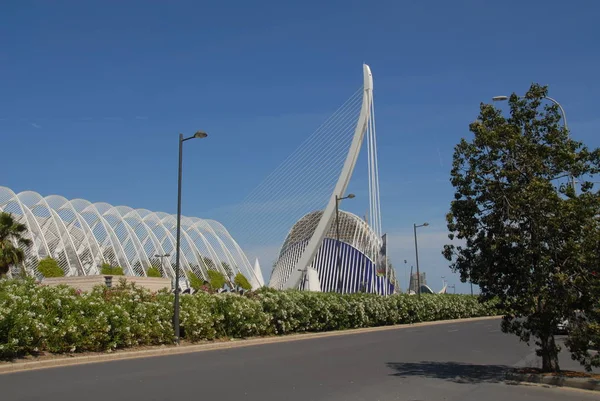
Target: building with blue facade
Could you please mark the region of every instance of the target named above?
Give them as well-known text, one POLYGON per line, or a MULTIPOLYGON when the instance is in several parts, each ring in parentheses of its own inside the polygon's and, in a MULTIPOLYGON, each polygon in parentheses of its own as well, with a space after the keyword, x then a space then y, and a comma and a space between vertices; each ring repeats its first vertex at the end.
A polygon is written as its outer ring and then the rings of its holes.
MULTIPOLYGON (((339 243, 337 239, 337 227, 335 219, 310 266, 317 274, 319 290, 325 292, 337 292, 346 293, 365 292, 383 294, 389 294, 395 292, 398 288, 394 272, 387 260, 385 246, 385 239, 378 236, 363 219, 349 212, 339 211, 339 243)), ((286 288, 286 283, 290 278, 296 265, 315 229, 322 215, 322 211, 316 211, 306 215, 297 222, 290 231, 281 249, 270 278, 269 286, 279 289, 286 288)), ((308 289, 309 273, 304 271, 303 278, 300 282, 298 289, 308 289)))

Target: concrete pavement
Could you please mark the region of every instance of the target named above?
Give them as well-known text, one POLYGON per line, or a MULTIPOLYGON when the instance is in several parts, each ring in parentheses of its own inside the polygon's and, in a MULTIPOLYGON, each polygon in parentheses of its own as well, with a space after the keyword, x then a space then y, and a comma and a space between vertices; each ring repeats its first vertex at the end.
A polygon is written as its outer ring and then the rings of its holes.
POLYGON ((185 399, 222 400, 281 400, 296 401, 329 400, 334 401, 383 400, 512 400, 599 400, 599 394, 567 389, 555 389, 521 385, 509 385, 504 382, 504 371, 531 356, 532 349, 511 336, 500 333, 499 319, 478 322, 454 323, 374 332, 189 354, 118 361, 0 375, 1 398, 11 400, 84 401, 117 400, 172 400, 185 399))

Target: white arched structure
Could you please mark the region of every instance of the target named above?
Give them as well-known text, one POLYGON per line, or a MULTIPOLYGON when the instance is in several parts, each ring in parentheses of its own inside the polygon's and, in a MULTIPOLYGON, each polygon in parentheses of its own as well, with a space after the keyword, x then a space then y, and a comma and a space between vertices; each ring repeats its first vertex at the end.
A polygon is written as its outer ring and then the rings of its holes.
MULTIPOLYGON (((169 214, 121 206, 116 207, 106 203, 94 203, 81 199, 69 200, 56 194, 44 197, 35 192, 27 191, 16 194, 7 187, 0 187, 0 211, 10 212, 19 221, 26 225, 32 245, 25 250, 26 256, 24 267, 29 274, 39 274, 37 267, 40 260, 49 256, 54 258, 67 276, 79 276, 99 274, 99 267, 104 263, 122 267, 126 275, 145 276, 151 266, 157 267, 164 277, 174 277, 176 224, 176 217, 169 214), (171 255, 163 260, 154 255, 171 255)), ((181 267, 184 272, 192 271, 201 278, 208 279, 207 270, 211 269, 222 272, 232 280, 237 273, 241 272, 251 281, 260 281, 244 253, 226 229, 219 222, 191 217, 181 217, 181 267)))
MULTIPOLYGON (((321 247, 334 218, 336 209, 336 197, 344 197, 349 182, 355 167, 364 138, 366 132, 371 123, 371 118, 373 107, 373 80, 371 71, 368 65, 363 64, 363 80, 364 78, 362 104, 352 141, 339 178, 326 206, 306 246, 302 246, 301 254, 296 264, 291 270, 289 278, 282 284, 283 288, 289 289, 298 287, 303 276, 312 263, 317 253, 321 247)), ((371 149, 371 143, 369 140, 369 149, 371 149)), ((372 204, 375 199, 370 199, 372 204)), ((379 216, 375 218, 379 221, 379 216)))
MULTIPOLYGON (((354 214, 344 211, 339 212, 339 243, 337 243, 337 231, 335 225, 331 226, 325 235, 324 240, 299 286, 303 289, 310 289, 310 272, 314 275, 321 292, 337 291, 345 293, 360 292, 370 292, 384 295, 394 292, 397 286, 396 278, 392 268, 386 275, 378 274, 377 270, 383 241, 367 222, 354 214), (339 267, 337 262, 339 255, 339 267)), ((322 218, 324 211, 315 211, 304 216, 292 227, 281 249, 270 279, 269 286, 276 289, 285 288, 304 249, 322 218)))

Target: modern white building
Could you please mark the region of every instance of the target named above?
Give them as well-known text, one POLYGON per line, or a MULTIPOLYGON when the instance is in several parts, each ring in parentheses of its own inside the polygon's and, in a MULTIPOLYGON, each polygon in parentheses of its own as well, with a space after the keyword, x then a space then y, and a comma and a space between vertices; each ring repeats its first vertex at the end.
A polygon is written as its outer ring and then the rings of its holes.
MULTIPOLYGON (((337 239, 337 226, 335 222, 331 225, 311 265, 311 271, 316 271, 320 291, 333 291, 345 293, 364 292, 378 293, 383 295, 394 293, 397 286, 394 269, 388 268, 384 240, 373 231, 366 221, 351 213, 344 211, 339 211, 339 243, 337 239)), ((289 233, 282 247, 271 276, 269 286, 278 289, 285 288, 302 253, 322 217, 323 211, 316 211, 306 215, 295 224, 289 233)), ((307 272, 297 286, 301 289, 308 289, 310 278, 307 272)))
MULTIPOLYGON (((0 211, 9 212, 27 227, 32 244, 26 251, 27 258, 24 267, 28 273, 38 275, 37 266, 40 260, 49 256, 56 260, 67 276, 82 276, 99 274, 101 265, 105 263, 122 267, 127 276, 145 276, 151 266, 157 267, 164 277, 174 277, 176 232, 176 215, 102 203, 94 203, 81 199, 69 200, 61 196, 53 195, 44 197, 35 192, 27 191, 16 194, 8 188, 0 186, 0 211)), ((262 279, 249 262, 245 254, 222 224, 216 221, 181 216, 181 267, 184 272, 193 271, 198 277, 207 279, 207 269, 217 270, 232 278, 240 271, 253 283, 261 283, 262 279)))

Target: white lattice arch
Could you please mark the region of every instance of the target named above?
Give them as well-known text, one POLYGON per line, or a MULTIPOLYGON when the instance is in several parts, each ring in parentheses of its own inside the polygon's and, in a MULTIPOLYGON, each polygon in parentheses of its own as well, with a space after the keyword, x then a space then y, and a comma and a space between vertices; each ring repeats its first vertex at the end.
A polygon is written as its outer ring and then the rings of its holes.
POLYGON ((97 265, 105 262, 100 251, 100 247, 88 224, 75 209, 71 201, 61 196, 55 195, 51 195, 46 198, 47 202, 57 213, 66 224, 67 230, 69 234, 72 238, 82 237, 77 245, 76 253, 80 256, 81 267, 86 275, 99 273, 97 265), (87 263, 85 258, 88 254, 91 262, 87 263))
POLYGON ((56 259, 59 265, 66 275, 77 275, 83 271, 81 262, 76 252, 76 247, 69 235, 66 227, 61 219, 42 196, 35 192, 31 191, 26 191, 16 194, 22 204, 28 207, 34 216, 44 220, 40 226, 44 235, 50 251, 50 256, 56 259), (52 234, 54 238, 49 238, 49 234, 52 234))
MULTIPOLYGON (((16 194, 8 188, 0 187, 0 211, 9 212, 26 225, 29 237, 33 240, 33 244, 25 250, 26 255, 25 270, 40 276, 37 267, 40 260, 47 256, 54 257, 66 275, 85 275, 98 274, 101 263, 121 266, 128 275, 145 276, 152 263, 166 276, 174 278, 176 219, 174 215, 142 209, 135 209, 125 206, 113 206, 107 203, 92 203, 83 199, 70 200, 58 195, 43 197, 35 192, 27 191, 16 194), (160 265, 156 255, 170 254, 169 258, 160 265)), ((181 267, 184 273, 192 271, 202 279, 208 279, 207 268, 215 269, 227 275, 231 281, 240 270, 250 278, 247 259, 236 242, 225 228, 217 222, 182 216, 181 267), (231 268, 225 269, 224 262, 231 268)))
POLYGON ((74 207, 88 223, 92 231, 98 240, 103 259, 113 266, 122 266, 125 272, 131 273, 133 270, 119 241, 117 236, 108 222, 104 218, 98 209, 98 204, 93 204, 87 200, 79 199, 71 201, 74 207))

